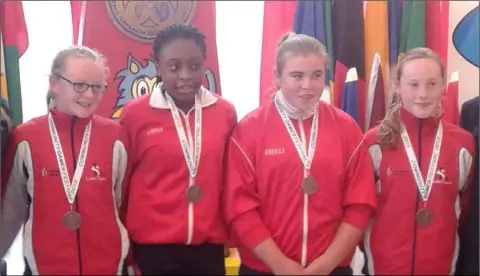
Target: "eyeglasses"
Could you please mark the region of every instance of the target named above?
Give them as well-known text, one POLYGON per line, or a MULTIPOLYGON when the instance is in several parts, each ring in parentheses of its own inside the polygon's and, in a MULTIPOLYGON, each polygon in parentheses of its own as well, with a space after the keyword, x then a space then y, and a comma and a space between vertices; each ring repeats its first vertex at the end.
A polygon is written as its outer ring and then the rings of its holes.
POLYGON ((74 82, 60 75, 59 76, 60 78, 70 83, 72 86, 75 92, 82 93, 86 92, 90 87, 94 93, 101 93, 105 92, 108 86, 106 85, 108 84, 90 84, 82 82, 74 82))

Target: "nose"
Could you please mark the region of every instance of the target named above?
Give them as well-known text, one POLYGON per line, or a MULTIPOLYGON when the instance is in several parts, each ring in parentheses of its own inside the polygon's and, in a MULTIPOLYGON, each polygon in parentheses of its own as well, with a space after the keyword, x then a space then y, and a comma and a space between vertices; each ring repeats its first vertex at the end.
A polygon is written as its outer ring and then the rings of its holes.
POLYGON ((179 74, 179 78, 182 79, 189 79, 191 78, 191 74, 190 70, 183 68, 185 69, 180 70, 179 74))
POLYGON ((417 98, 422 99, 424 99, 428 97, 428 91, 427 91, 428 89, 424 87, 420 87, 422 88, 418 89, 417 94, 417 98))
POLYGON ((312 84, 312 82, 310 78, 308 77, 303 77, 302 82, 302 89, 307 89, 311 88, 312 84))
POLYGON ((88 88, 84 93, 83 91, 82 96, 87 98, 91 98, 95 97, 95 92, 94 92, 92 87, 88 87, 88 88))

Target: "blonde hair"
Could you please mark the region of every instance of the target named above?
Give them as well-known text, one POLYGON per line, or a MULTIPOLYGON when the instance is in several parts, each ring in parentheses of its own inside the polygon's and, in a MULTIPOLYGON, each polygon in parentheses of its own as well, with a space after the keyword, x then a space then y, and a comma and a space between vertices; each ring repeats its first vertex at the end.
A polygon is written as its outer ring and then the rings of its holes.
MULTIPOLYGON (((387 111, 384 119, 381 121, 377 137, 380 144, 391 148, 395 148, 400 132, 400 126, 399 112, 401 105, 401 96, 393 91, 390 97, 390 106, 387 111)), ((439 66, 442 79, 445 83, 446 77, 446 72, 445 67, 438 55, 428 48, 417 47, 409 50, 401 56, 396 67, 392 67, 392 83, 399 83, 402 76, 404 68, 408 62, 421 59, 429 59, 435 61, 439 66)), ((439 107, 439 111, 437 115, 440 116, 442 112, 441 107, 439 107)))
MULTIPOLYGON (((108 73, 107 61, 105 57, 99 53, 99 52, 85 46, 73 45, 57 53, 53 61, 50 72, 49 77, 50 79, 55 78, 59 78, 64 72, 67 61, 71 58, 83 58, 90 59, 94 61, 99 61, 104 65, 107 72, 108 73)), ((53 99, 54 99, 54 95, 52 91, 48 89, 47 96, 47 104, 51 105, 50 104, 53 99)))

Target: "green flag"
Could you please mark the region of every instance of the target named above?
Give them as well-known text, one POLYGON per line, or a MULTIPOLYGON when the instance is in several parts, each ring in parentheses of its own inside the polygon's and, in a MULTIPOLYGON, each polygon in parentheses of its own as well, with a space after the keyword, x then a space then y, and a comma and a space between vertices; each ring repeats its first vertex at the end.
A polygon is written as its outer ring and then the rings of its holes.
POLYGON ((400 44, 399 48, 400 58, 402 54, 409 50, 413 48, 426 46, 426 38, 425 34, 426 30, 425 15, 425 1, 404 1, 404 6, 402 16, 401 25, 400 44))
POLYGON ((2 70, 6 77, 6 91, 2 89, 1 94, 8 102, 10 109, 10 116, 14 125, 18 125, 23 122, 22 101, 20 79, 19 60, 28 47, 28 37, 23 10, 22 1, 2 1, 1 4, 0 14, 2 28, 1 37, 3 44, 3 57, 4 67, 2 70))

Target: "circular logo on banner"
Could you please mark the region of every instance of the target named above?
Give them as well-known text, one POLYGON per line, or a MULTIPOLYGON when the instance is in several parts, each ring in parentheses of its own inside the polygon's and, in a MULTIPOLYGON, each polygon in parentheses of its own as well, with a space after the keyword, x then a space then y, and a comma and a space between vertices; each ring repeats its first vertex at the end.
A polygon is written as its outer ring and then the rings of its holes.
POLYGON ((135 40, 146 43, 152 43, 157 33, 169 25, 176 23, 190 23, 195 11, 196 5, 196 1, 105 1, 107 11, 113 23, 122 33, 135 40))

